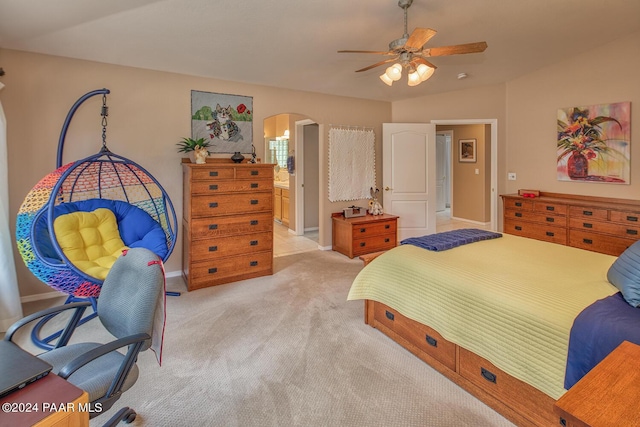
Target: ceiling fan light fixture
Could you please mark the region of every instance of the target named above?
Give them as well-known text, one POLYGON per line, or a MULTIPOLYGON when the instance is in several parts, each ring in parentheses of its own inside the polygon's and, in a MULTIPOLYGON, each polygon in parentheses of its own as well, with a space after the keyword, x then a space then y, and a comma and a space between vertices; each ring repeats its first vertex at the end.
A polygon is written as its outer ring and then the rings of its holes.
POLYGON ((422 81, 420 76, 418 72, 417 71, 413 71, 408 74, 408 86, 415 86, 419 85, 422 81))
POLYGON ((422 82, 427 80, 434 74, 435 70, 435 69, 424 64, 420 64, 417 68, 417 72, 422 82))
POLYGON ((393 82, 393 80, 385 73, 383 73, 380 77, 380 78, 383 82, 389 86, 392 86, 393 82))
POLYGON ((393 81, 397 81, 401 78, 402 72, 402 66, 397 63, 387 68, 385 74, 393 81))

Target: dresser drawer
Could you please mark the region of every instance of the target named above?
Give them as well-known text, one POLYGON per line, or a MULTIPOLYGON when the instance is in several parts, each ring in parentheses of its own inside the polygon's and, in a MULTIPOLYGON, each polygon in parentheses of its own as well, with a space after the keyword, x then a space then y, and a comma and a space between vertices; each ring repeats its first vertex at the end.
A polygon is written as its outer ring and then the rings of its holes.
POLYGON ((273 222, 271 213, 252 213, 239 216, 214 217, 193 219, 190 224, 191 240, 209 239, 213 237, 222 237, 222 236, 269 231, 273 230, 273 222))
POLYGON ((575 247, 592 251, 618 256, 632 244, 637 240, 632 239, 601 234, 575 229, 569 229, 569 245, 575 247))
POLYGON ((232 180, 226 181, 220 180, 218 181, 194 181, 191 185, 191 193, 194 195, 202 195, 235 192, 248 192, 271 191, 273 187, 271 180, 248 180, 244 181, 236 180, 232 180))
POLYGON ((455 372, 455 344, 444 339, 438 332, 427 326, 406 317, 394 310, 381 303, 376 303, 374 310, 374 319, 385 326, 398 334, 425 353, 436 359, 455 372))
POLYGON ((504 218, 522 221, 537 222, 535 223, 543 224, 561 226, 566 226, 568 217, 564 216, 538 212, 528 211, 508 210, 504 210, 504 218))
POLYGON ((636 212, 620 211, 614 210, 610 210, 610 219, 612 222, 616 222, 636 226, 640 226, 640 213, 636 212))
POLYGON ((504 224, 504 232, 506 233, 560 244, 566 244, 567 240, 567 232, 566 227, 562 227, 513 220, 509 219, 505 219, 504 224))
POLYGON ((395 219, 390 221, 378 222, 374 222, 359 224, 354 224, 352 231, 354 240, 355 239, 384 234, 387 235, 391 234, 395 235, 396 232, 397 222, 395 219))
POLYGON ((556 203, 552 203, 541 201, 535 201, 533 209, 537 212, 549 214, 562 215, 567 215, 567 205, 563 204, 556 203))
POLYGON ((192 208, 191 213, 192 217, 208 217, 218 215, 223 215, 241 213, 248 213, 262 211, 271 211, 273 206, 273 194, 269 192, 267 193, 258 193, 250 195, 248 198, 246 194, 225 194, 206 196, 196 196, 192 197, 192 208))
POLYGON ((193 167, 191 171, 192 181, 205 180, 214 178, 217 179, 234 179, 234 168, 228 167, 219 168, 213 167, 193 167))
POLYGON ((249 167, 247 168, 240 168, 236 169, 236 179, 255 179, 259 178, 268 180, 273 181, 274 176, 274 172, 272 167, 249 167))
POLYGON ((243 254, 249 256, 252 252, 273 251, 273 241, 271 232, 264 232, 262 233, 223 237, 211 239, 193 241, 191 244, 192 251, 191 256, 192 261, 199 261, 243 254))
POLYGON ((504 209, 529 210, 529 211, 533 210, 533 201, 520 198, 504 198, 504 209))
POLYGON ((191 263, 190 274, 190 278, 191 286, 189 290, 196 289, 201 287, 215 285, 223 283, 228 283, 230 278, 237 276, 246 276, 261 273, 269 274, 272 269, 272 252, 262 252, 252 254, 191 263))
POLYGON ((571 218, 581 218, 599 220, 608 220, 609 213, 608 209, 598 208, 579 206, 570 206, 570 214, 571 218))
POLYGON ((554 400, 545 395, 544 402, 540 399, 541 393, 533 387, 507 374, 485 359, 459 346, 459 371, 460 375, 522 414, 526 414, 535 421, 535 425, 546 425, 551 426, 558 425, 559 421, 553 410, 554 400))
POLYGON ((395 232, 392 234, 380 235, 363 238, 353 238, 353 246, 352 250, 354 257, 368 253, 386 250, 394 248, 397 245, 395 232))
POLYGON ((624 237, 633 239, 640 238, 640 224, 627 225, 608 221, 595 221, 583 218, 572 218, 570 221, 570 227, 573 229, 579 229, 579 230, 610 234, 619 237, 624 237))

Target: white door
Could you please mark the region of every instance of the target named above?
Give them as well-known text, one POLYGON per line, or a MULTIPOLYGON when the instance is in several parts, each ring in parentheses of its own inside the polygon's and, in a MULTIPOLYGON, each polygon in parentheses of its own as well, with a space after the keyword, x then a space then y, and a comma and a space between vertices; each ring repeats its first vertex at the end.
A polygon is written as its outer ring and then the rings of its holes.
POLYGON ((398 223, 398 239, 402 240, 409 237, 420 236, 435 233, 436 229, 436 151, 435 124, 426 124, 383 123, 383 205, 385 212, 399 216, 398 223))
POLYGON ((444 211, 446 207, 446 176, 447 154, 446 139, 445 135, 439 134, 436 137, 436 211, 439 212, 444 211))

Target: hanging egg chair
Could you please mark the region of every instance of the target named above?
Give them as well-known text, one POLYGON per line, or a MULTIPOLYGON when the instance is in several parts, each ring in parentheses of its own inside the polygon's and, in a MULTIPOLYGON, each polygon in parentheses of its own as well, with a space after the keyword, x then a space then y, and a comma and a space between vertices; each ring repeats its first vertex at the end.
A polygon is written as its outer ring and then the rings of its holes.
POLYGON ((18 250, 30 271, 40 280, 51 287, 68 295, 67 303, 88 298, 94 301, 99 295, 102 283, 111 265, 125 247, 145 247, 155 253, 165 262, 171 254, 176 243, 177 221, 172 202, 159 182, 141 166, 131 160, 111 152, 106 145, 106 132, 108 109, 106 102, 107 88, 86 93, 71 108, 63 126, 58 145, 57 169, 40 180, 26 196, 18 212, 16 232, 18 250), (103 95, 102 120, 102 147, 98 153, 62 166, 64 140, 70 122, 79 105, 91 96, 103 95))

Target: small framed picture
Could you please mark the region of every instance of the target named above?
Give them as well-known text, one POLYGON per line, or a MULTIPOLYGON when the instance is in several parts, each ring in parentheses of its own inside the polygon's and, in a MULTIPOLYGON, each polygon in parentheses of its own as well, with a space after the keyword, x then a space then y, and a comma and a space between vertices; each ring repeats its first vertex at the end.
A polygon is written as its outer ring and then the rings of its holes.
POLYGON ((459 139, 459 162, 476 162, 477 158, 476 151, 477 153, 476 143, 476 139, 459 139))

